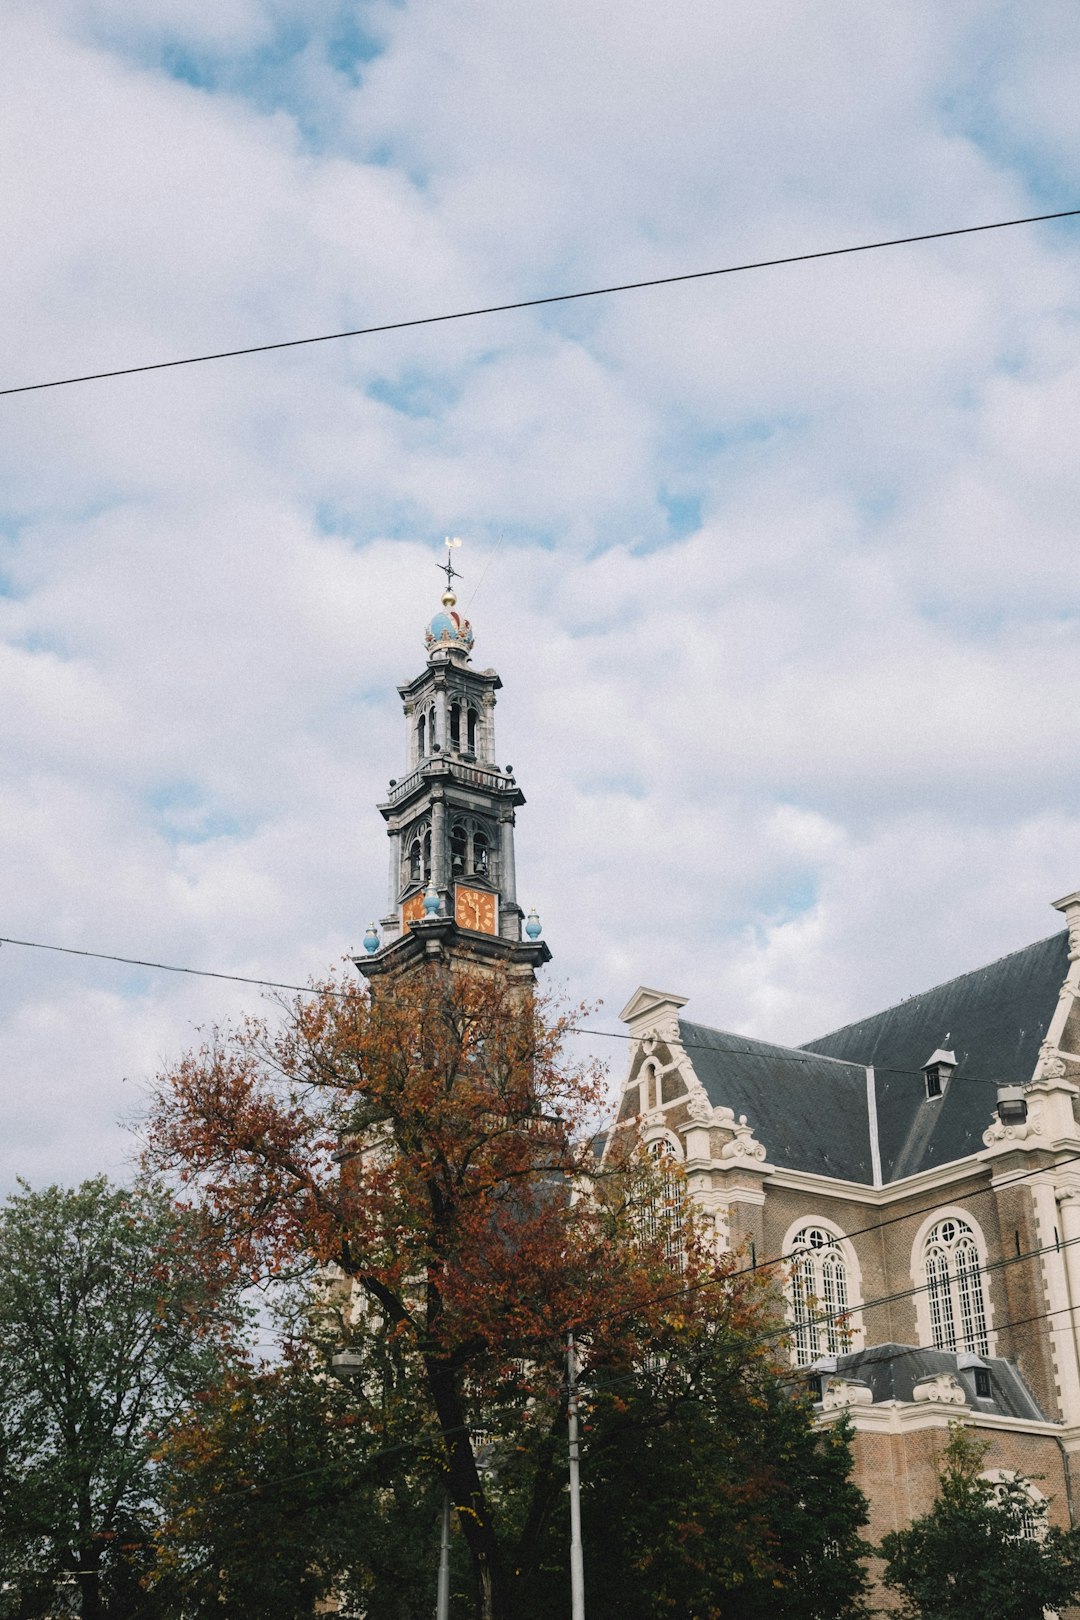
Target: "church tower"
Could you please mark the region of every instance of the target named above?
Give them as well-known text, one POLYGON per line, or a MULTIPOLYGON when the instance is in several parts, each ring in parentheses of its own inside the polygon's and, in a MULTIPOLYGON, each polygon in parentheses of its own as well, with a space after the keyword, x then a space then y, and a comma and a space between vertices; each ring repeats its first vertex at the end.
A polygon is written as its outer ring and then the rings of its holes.
POLYGON ((398 972, 421 960, 502 963, 531 982, 537 966, 551 959, 535 912, 525 921, 517 899, 514 849, 515 811, 526 802, 510 768, 497 765, 494 734, 494 707, 501 680, 493 669, 472 669, 473 629, 457 609, 452 562, 448 556, 442 606, 426 630, 427 664, 422 673, 398 689, 403 702, 406 733, 406 774, 390 781, 388 798, 378 807, 386 822, 390 843, 389 913, 368 930, 357 966, 369 979, 398 972))

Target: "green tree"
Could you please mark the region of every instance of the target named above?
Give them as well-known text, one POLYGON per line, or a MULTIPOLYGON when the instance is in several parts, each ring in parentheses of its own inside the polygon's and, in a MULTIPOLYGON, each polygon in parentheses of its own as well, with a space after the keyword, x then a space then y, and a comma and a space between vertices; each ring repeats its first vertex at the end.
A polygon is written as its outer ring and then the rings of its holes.
POLYGON ((154 1452, 160 1433, 234 1353, 242 1318, 234 1287, 209 1255, 197 1216, 177 1210, 165 1195, 143 1187, 121 1189, 98 1177, 74 1189, 23 1190, 4 1202, 0 1218, 0 1614, 15 1617, 82 1615, 83 1620, 111 1620, 154 1613, 141 1582, 148 1567, 154 1522, 154 1452))
MULTIPOLYGON (((863 1558, 869 1550, 859 1534, 867 1518, 866 1500, 851 1480, 852 1460, 847 1430, 839 1425, 819 1431, 807 1402, 793 1397, 769 1362, 748 1352, 747 1345, 708 1325, 693 1325, 673 1351, 634 1366, 615 1362, 596 1370, 587 1391, 583 1455, 583 1533, 588 1611, 593 1620, 655 1620, 676 1615, 688 1620, 848 1620, 865 1614, 863 1558)), ((551 1527, 542 1577, 534 1586, 528 1616, 536 1620, 565 1606, 565 1508, 551 1527)))
POLYGON ((901 1595, 901 1620, 1040 1620, 1045 1610, 1062 1610, 1080 1598, 1080 1530, 1065 1531, 1039 1523, 1023 1477, 991 1481, 980 1474, 989 1445, 960 1424, 954 1424, 943 1457, 937 1498, 931 1510, 907 1529, 887 1535, 882 1542, 885 1584, 901 1595))
POLYGON ((190 1620, 310 1620, 318 1603, 333 1598, 341 1616, 363 1616, 365 1620, 430 1620, 438 1549, 437 1523, 441 1494, 430 1470, 418 1474, 410 1444, 376 1445, 362 1392, 331 1377, 311 1354, 298 1351, 273 1366, 233 1369, 176 1423, 161 1448, 158 1490, 163 1513, 151 1589, 169 1612, 190 1620))

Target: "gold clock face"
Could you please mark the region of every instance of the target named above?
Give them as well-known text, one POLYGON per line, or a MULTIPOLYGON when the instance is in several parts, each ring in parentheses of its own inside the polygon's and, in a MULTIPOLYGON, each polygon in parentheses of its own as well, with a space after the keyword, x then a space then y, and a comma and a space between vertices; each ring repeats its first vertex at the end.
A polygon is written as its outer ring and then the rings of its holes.
POLYGON ((496 897, 487 891, 459 886, 455 890, 455 919, 459 926, 475 931, 493 934, 497 933, 496 897))
POLYGON ((407 899, 403 904, 401 910, 402 926, 407 929, 415 921, 423 919, 424 913, 423 903, 424 899, 424 891, 419 891, 407 899))

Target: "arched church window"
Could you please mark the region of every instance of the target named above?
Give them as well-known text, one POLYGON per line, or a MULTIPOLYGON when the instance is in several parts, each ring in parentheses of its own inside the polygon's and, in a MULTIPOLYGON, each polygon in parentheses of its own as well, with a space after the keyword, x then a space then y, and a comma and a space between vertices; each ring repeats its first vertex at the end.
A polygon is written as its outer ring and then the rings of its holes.
POLYGON ((417 724, 417 736, 418 758, 423 759, 426 755, 426 741, 427 723, 425 714, 421 712, 417 724))
POLYGON ((460 749, 461 733, 461 704, 455 701, 450 707, 450 744, 456 750, 460 749))
POLYGON ((422 870, 422 841, 418 835, 410 842, 408 858, 408 878, 410 882, 416 883, 420 882, 422 870))
POLYGON ((452 824, 450 839, 451 867, 452 875, 456 877, 463 875, 466 869, 468 854, 468 828, 466 822, 458 820, 452 824))
POLYGON ((979 1255, 972 1228, 959 1218, 951 1216, 938 1222, 927 1235, 924 1247, 924 1261, 931 1332, 934 1345, 939 1348, 985 1355, 989 1353, 988 1315, 979 1255))
POLYGON ((473 835, 473 857, 472 868, 475 873, 486 876, 489 871, 489 842, 487 833, 481 828, 477 828, 473 835))
POLYGON ((684 1178, 671 1143, 666 1140, 658 1140, 651 1143, 647 1152, 660 1179, 660 1186, 655 1189, 644 1210, 641 1225, 644 1236, 649 1239, 663 1236, 667 1261, 678 1270, 683 1264, 682 1231, 685 1213, 684 1178))
POLYGON ((807 1226, 798 1232, 793 1240, 790 1285, 796 1365, 807 1366, 823 1354, 843 1354, 848 1347, 850 1331, 845 1320, 849 1307, 850 1294, 847 1263, 834 1235, 819 1226, 807 1226))
POLYGON ((474 708, 470 707, 467 711, 467 750, 472 753, 476 752, 478 716, 474 708))

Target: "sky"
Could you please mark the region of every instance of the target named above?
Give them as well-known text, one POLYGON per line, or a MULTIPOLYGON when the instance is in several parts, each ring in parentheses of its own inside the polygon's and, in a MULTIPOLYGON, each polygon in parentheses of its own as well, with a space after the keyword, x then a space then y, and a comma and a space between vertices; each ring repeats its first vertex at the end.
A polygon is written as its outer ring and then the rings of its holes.
MULTIPOLYGON (((1077 749, 1080 229, 1065 221, 0 399, 0 935, 301 983, 340 962, 386 908, 386 841, 376 804, 405 762, 398 684, 421 671, 444 534, 456 534, 477 666, 501 672, 497 749, 526 792, 516 831, 520 899, 539 910, 554 959, 546 977, 608 1031, 640 982, 685 995, 695 1020, 780 1041, 807 1040, 1058 929, 1051 901, 1080 886, 1080 754, 1077 749)), ((0 68, 0 386, 1078 206, 1080 10, 1063 0, 857 3, 601 0, 493 7, 470 0, 156 0, 7 0, 0 68)), ((0 1188, 129 1173, 152 1079, 213 1025, 264 1007, 259 990, 0 945, 0 1188)), ((592 1048, 621 1076, 625 1045, 596 1035, 592 1048)))

